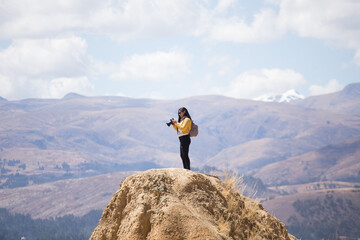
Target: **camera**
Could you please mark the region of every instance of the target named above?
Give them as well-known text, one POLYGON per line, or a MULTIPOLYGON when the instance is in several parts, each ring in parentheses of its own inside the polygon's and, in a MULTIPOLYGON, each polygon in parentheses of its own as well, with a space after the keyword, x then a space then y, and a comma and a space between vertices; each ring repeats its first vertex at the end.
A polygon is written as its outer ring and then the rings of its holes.
POLYGON ((167 123, 166 123, 168 127, 171 127, 169 126, 173 124, 172 121, 173 120, 175 119, 173 118, 171 118, 169 122, 167 123))

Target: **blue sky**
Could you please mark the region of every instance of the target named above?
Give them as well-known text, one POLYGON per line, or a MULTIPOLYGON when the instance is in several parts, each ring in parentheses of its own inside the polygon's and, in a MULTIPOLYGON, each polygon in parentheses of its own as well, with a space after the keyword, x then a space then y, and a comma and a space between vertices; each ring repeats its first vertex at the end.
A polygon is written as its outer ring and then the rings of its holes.
POLYGON ((175 99, 198 95, 218 94, 238 98, 252 99, 262 95, 282 93, 292 88, 306 96, 324 94, 340 90, 347 84, 360 81, 360 4, 359 0, 249 0, 245 1, 227 0, 107 0, 103 1, 87 0, 13 0, 0 2, 0 96, 12 100, 28 98, 61 98, 69 92, 75 92, 89 96, 109 95, 142 98, 175 99))

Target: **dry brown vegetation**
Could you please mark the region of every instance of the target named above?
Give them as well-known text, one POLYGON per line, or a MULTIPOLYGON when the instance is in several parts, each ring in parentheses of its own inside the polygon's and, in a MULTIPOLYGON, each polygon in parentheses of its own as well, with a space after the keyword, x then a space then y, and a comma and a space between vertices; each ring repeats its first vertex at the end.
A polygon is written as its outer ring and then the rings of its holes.
MULTIPOLYGON (((256 232, 262 229, 274 229, 274 222, 267 220, 263 222, 263 225, 254 227, 254 226, 244 232, 244 225, 250 222, 256 222, 258 217, 257 213, 254 214, 253 210, 257 207, 256 204, 262 209, 264 208, 259 204, 257 200, 251 199, 254 201, 246 201, 244 205, 239 205, 239 194, 242 195, 245 190, 247 186, 244 184, 243 177, 233 173, 226 172, 224 175, 224 187, 222 193, 226 200, 228 209, 227 216, 222 216, 218 223, 218 228, 220 232, 225 233, 235 239, 258 239, 254 236, 257 236, 256 232)), ((273 236, 269 235, 265 235, 266 239, 272 239, 273 236)))

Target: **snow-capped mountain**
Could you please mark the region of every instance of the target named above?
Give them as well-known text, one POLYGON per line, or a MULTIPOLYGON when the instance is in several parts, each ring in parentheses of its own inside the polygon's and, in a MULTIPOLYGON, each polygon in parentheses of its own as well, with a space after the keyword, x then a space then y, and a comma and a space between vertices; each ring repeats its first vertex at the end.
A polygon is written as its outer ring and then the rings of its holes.
POLYGON ((284 102, 288 102, 296 100, 304 99, 305 97, 293 89, 290 90, 280 95, 263 95, 254 99, 254 100, 268 102, 277 102, 281 103, 284 102))

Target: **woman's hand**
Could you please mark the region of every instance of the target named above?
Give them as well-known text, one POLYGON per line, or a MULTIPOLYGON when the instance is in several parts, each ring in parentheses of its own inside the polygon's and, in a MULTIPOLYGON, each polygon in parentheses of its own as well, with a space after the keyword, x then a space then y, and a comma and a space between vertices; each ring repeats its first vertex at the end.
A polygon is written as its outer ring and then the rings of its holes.
POLYGON ((177 121, 173 119, 174 120, 171 120, 173 124, 177 124, 177 121))

